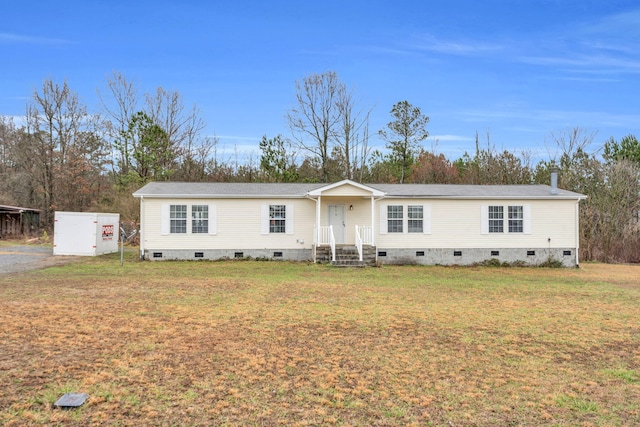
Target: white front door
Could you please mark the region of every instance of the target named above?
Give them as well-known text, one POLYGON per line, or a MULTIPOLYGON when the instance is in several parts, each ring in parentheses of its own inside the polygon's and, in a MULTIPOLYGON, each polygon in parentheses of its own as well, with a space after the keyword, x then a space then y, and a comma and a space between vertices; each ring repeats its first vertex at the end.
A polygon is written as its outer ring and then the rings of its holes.
POLYGON ((329 219, 328 224, 333 227, 333 231, 336 243, 337 244, 345 244, 345 233, 346 229, 345 218, 345 205, 328 205, 329 212, 329 219))

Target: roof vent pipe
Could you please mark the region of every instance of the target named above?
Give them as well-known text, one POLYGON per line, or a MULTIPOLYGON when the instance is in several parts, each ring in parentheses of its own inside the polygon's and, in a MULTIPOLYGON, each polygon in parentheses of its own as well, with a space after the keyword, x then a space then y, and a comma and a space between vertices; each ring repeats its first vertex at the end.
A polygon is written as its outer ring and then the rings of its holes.
POLYGON ((555 167, 551 169, 551 188, 550 193, 553 194, 558 194, 558 171, 555 167))

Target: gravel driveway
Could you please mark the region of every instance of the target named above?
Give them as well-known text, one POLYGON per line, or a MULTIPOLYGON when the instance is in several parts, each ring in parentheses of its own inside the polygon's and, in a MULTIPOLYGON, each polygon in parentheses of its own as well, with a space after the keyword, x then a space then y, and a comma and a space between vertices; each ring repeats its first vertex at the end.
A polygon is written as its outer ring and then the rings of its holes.
POLYGON ((19 245, 17 246, 0 246, 0 275, 5 274, 40 269, 52 266, 63 264, 77 258, 70 256, 53 256, 53 252, 52 247, 31 245, 19 245))

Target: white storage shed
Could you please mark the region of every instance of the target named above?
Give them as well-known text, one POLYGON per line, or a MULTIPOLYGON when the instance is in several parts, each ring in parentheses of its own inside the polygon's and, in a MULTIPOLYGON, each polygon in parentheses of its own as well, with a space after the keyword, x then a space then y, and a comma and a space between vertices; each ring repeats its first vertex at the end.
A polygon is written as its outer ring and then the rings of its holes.
POLYGON ((55 211, 54 224, 54 240, 53 255, 62 255, 94 256, 118 251, 119 227, 119 214, 113 213, 56 212, 55 211))

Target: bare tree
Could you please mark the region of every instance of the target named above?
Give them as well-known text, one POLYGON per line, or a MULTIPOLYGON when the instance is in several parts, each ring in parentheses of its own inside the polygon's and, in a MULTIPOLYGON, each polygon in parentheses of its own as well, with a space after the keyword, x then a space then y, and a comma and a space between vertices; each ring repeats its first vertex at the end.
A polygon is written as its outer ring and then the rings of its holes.
POLYGON ((340 110, 335 106, 340 94, 344 90, 344 86, 339 80, 336 72, 330 71, 322 74, 312 74, 306 77, 300 82, 296 81, 296 94, 297 106, 288 112, 287 117, 291 131, 300 148, 319 160, 323 182, 327 182, 329 175, 329 159, 335 137, 340 120, 340 110))
POLYGON ((187 110, 185 108, 182 95, 176 91, 168 91, 159 86, 153 94, 145 94, 145 111, 153 121, 163 129, 167 134, 170 143, 170 147, 176 158, 176 160, 190 154, 200 136, 200 132, 204 129, 205 124, 201 117, 199 112, 195 105, 191 109, 187 110))
POLYGON ((344 177, 348 179, 353 179, 358 172, 362 173, 362 169, 366 163, 369 154, 368 141, 368 131, 369 117, 371 110, 364 112, 356 110, 355 101, 353 96, 353 92, 347 90, 346 86, 341 85, 338 90, 336 101, 336 107, 338 115, 338 121, 335 135, 336 145, 344 162, 344 177))
POLYGON ((110 120, 109 133, 115 152, 114 171, 119 183, 126 183, 133 178, 129 176, 137 143, 133 138, 135 132, 131 133, 131 128, 136 126, 134 118, 147 117, 151 121, 144 127, 149 129, 153 126, 157 126, 155 134, 159 135, 161 130, 166 136, 166 144, 161 144, 163 152, 151 157, 162 164, 148 166, 158 170, 166 171, 162 175, 166 177, 174 173, 189 177, 197 176, 198 172, 190 169, 197 168, 198 162, 203 163, 201 158, 203 153, 209 153, 211 149, 211 140, 200 136, 205 125, 195 105, 190 109, 185 108, 182 95, 176 91, 168 91, 159 86, 155 92, 144 94, 144 102, 141 102, 135 85, 120 73, 115 72, 107 81, 107 88, 105 96, 100 96, 103 111, 110 120))
POLYGON ((598 131, 590 131, 581 127, 575 127, 554 132, 550 132, 550 147, 548 141, 544 140, 551 160, 554 164, 562 163, 563 159, 567 161, 580 152, 586 152, 588 148, 593 142, 598 131))
POLYGON ((31 184, 31 180, 25 175, 26 170, 30 169, 31 162, 29 161, 30 153, 24 151, 19 143, 21 132, 18 132, 11 117, 0 116, 0 204, 13 204, 21 206, 30 206, 34 202, 28 198, 25 193, 29 193, 28 189, 31 184))
MULTIPOLYGON (((107 93, 104 97, 98 90, 98 95, 100 99, 102 108, 108 118, 107 134, 112 141, 119 140, 127 131, 129 127, 131 119, 135 113, 139 111, 137 90, 133 82, 129 80, 121 73, 114 71, 111 77, 107 79, 106 86, 107 93)), ((131 160, 130 155, 129 140, 123 139, 121 149, 117 150, 118 159, 114 159, 113 166, 117 169, 117 173, 124 175, 128 174, 131 160)))
POLYGON ((14 150, 16 134, 15 124, 11 118, 3 116, 0 116, 0 177, 12 170, 15 160, 11 157, 14 150))
POLYGON ((30 147, 33 155, 32 162, 37 165, 34 178, 38 185, 41 193, 45 224, 52 219, 52 212, 57 209, 80 210, 90 205, 96 193, 95 188, 100 182, 98 178, 103 167, 105 158, 104 141, 99 136, 100 117, 88 113, 86 106, 80 103, 77 94, 70 89, 66 81, 61 85, 49 80, 45 80, 41 91, 35 91, 32 102, 28 105, 26 119, 28 135, 22 142, 30 147))

